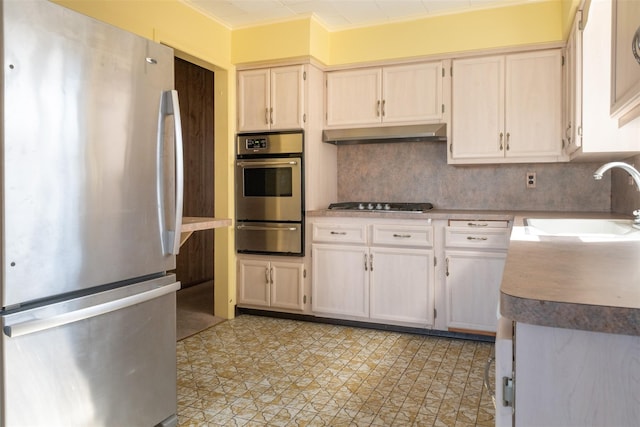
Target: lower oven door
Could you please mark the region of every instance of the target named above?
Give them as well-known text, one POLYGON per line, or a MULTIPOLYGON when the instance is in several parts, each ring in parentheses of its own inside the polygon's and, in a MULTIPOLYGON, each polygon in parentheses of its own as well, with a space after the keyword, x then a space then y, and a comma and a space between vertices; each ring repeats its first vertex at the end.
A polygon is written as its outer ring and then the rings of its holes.
POLYGON ((303 230, 302 223, 251 222, 238 222, 236 228, 236 248, 238 253, 254 253, 273 254, 292 255, 303 256, 303 230))
POLYGON ((302 191, 302 157, 282 157, 278 158, 238 159, 236 163, 236 180, 237 184, 236 199, 236 213, 238 221, 302 221, 303 200, 302 191))

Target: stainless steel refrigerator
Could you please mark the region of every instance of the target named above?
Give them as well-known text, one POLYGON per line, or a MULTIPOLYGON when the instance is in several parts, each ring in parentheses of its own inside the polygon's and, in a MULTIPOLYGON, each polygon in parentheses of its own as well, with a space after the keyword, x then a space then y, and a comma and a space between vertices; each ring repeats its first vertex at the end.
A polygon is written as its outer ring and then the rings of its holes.
POLYGON ((0 421, 3 426, 147 426, 176 424, 176 376, 175 293, 179 286, 174 275, 166 273, 175 267, 182 213, 182 157, 179 111, 173 84, 173 50, 44 0, 0 0, 1 60, 0 196, 1 204, 0 290, 2 323, 0 421))

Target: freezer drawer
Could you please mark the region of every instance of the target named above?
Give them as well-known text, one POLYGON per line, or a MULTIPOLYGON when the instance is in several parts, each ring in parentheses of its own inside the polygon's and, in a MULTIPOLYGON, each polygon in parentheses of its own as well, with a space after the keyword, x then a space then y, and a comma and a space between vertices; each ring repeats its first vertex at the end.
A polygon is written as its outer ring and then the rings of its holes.
POLYGON ((180 287, 173 274, 161 278, 87 296, 2 316, 2 386, 1 425, 8 426, 153 426, 164 421, 166 426, 176 422, 176 301, 175 292, 180 287))

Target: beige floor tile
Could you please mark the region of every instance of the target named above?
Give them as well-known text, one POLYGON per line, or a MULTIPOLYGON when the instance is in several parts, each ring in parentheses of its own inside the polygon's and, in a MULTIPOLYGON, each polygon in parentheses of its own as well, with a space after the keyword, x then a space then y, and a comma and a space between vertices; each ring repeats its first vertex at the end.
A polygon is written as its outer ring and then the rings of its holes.
POLYGON ((350 426, 488 426, 494 423, 494 412, 491 400, 482 386, 484 365, 490 353, 492 344, 288 320, 242 315, 179 341, 177 345, 178 373, 178 413, 180 426, 350 426))

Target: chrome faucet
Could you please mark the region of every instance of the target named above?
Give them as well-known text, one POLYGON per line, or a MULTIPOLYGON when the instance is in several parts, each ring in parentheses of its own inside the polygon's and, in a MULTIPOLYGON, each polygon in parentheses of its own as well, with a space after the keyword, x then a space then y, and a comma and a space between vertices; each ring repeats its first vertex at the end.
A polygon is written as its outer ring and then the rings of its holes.
MULTIPOLYGON (((605 172, 615 167, 620 168, 626 171, 633 179, 635 183, 637 188, 640 189, 640 172, 630 165, 626 163, 622 162, 610 162, 603 165, 595 171, 593 176, 595 180, 601 180, 605 172)), ((634 218, 633 225, 636 228, 640 228, 640 208, 633 211, 634 218)))

